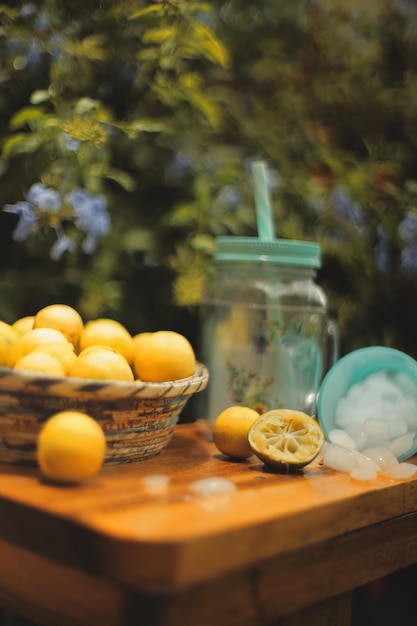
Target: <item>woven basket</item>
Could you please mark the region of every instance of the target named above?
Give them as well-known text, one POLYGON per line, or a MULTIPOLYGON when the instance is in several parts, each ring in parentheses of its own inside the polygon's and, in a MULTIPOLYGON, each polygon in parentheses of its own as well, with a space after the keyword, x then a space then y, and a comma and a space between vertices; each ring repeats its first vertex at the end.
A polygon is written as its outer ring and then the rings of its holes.
POLYGON ((32 465, 36 463, 36 447, 38 434, 44 422, 54 413, 65 410, 74 410, 84 412, 94 418, 103 428, 107 442, 105 464, 117 464, 143 460, 155 456, 169 443, 180 414, 190 397, 207 386, 209 376, 207 368, 198 362, 194 376, 169 382, 158 383, 103 381, 72 378, 52 378, 0 367, 0 462, 32 465))

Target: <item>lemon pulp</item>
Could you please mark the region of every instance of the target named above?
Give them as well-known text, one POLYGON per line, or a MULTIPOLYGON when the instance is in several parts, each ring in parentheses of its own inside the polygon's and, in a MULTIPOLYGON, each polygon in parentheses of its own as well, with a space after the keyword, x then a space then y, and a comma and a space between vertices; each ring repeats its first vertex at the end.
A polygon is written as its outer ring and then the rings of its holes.
POLYGON ((301 468, 313 461, 321 450, 325 439, 323 431, 317 421, 312 417, 302 412, 289 409, 277 409, 268 412, 259 417, 250 428, 248 435, 248 441, 253 453, 266 464, 279 468, 301 468))

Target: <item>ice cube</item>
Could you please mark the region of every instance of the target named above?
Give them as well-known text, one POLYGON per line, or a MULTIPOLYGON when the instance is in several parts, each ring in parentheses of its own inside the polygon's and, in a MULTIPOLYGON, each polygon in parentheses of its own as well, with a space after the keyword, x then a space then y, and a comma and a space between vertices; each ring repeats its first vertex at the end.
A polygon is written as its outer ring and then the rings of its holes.
POLYGON ((386 447, 378 446, 373 447, 365 448, 360 452, 366 456, 374 460, 381 468, 398 463, 398 460, 393 451, 386 447))
POLYGON ((390 449, 397 458, 402 457, 413 450, 413 444, 415 432, 413 431, 406 434, 391 441, 389 445, 390 449))
POLYGON ((368 469, 376 471, 376 472, 380 470, 380 465, 372 458, 363 453, 364 452, 355 451, 355 455, 359 466, 360 467, 364 469, 368 469))
POLYGON ((351 478, 360 481, 367 481, 374 480, 377 475, 377 470, 370 468, 359 467, 351 470, 350 473, 351 478))
POLYGON ((376 446, 385 445, 389 443, 390 426, 388 422, 384 420, 380 419, 368 419, 364 421, 363 431, 366 435, 367 441, 367 446, 376 446))
POLYGON ((352 437, 343 429, 332 429, 329 433, 329 441, 340 446, 351 449, 356 448, 356 443, 352 437))
POLYGON ((385 468, 381 469, 381 474, 389 478, 396 479, 401 479, 405 480, 413 476, 417 471, 417 466, 413 464, 404 462, 399 464, 390 465, 385 468))
POLYGON ((405 396, 412 396, 417 402, 417 388, 416 386, 409 376, 401 372, 396 372, 392 374, 392 379, 393 381, 405 396))
POLYGON ((323 454, 323 461, 326 466, 332 469, 348 472, 355 468, 359 467, 359 465, 354 451, 332 443, 325 446, 323 454))
POLYGON ((398 417, 390 420, 389 425, 389 440, 391 441, 406 434, 408 430, 408 425, 404 419, 398 417))

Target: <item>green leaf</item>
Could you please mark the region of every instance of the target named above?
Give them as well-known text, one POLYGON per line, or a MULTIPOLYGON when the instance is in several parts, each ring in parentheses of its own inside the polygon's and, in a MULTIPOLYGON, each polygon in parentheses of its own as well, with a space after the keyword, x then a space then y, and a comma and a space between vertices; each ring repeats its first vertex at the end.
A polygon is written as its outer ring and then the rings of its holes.
POLYGON ((129 18, 131 20, 137 19, 151 14, 158 14, 162 15, 164 11, 164 8, 162 3, 158 3, 138 10, 131 14, 129 18))
POLYGON ((161 132, 165 130, 166 126, 163 122, 149 118, 142 118, 144 119, 137 120, 127 124, 121 124, 120 127, 126 134, 129 138, 136 138, 140 133, 147 132, 155 133, 156 132, 161 132))
POLYGON ((104 47, 105 40, 103 35, 97 34, 95 35, 91 35, 84 38, 80 41, 67 41, 64 46, 64 50, 70 55, 80 59, 84 59, 92 61, 101 61, 108 58, 108 52, 104 47))
POLYGON ((192 21, 190 31, 186 39, 181 44, 181 49, 185 55, 193 57, 202 56, 208 60, 225 68, 229 64, 230 60, 227 50, 215 36, 211 30, 197 21, 192 21))
POLYGON ((20 154, 31 153, 35 151, 39 147, 40 143, 37 136, 27 133, 20 133, 10 137, 5 141, 2 154, 3 158, 9 158, 20 154))
POLYGON ((190 244, 193 249, 204 253, 209 255, 213 255, 215 251, 216 245, 215 240, 212 236, 208 234, 201 233, 196 235, 191 239, 190 244))
POLYGON ((11 19, 17 18, 19 14, 18 12, 3 4, 1 4, 0 7, 0 16, 3 15, 11 19))
POLYGON ((163 43, 171 39, 175 39, 177 35, 177 29, 174 27, 166 27, 162 28, 151 29, 147 30, 143 37, 144 44, 163 43))
POLYGON ((160 51, 159 47, 151 46, 153 47, 145 48, 143 49, 138 52, 137 56, 138 60, 143 61, 154 61, 158 59, 160 55, 160 51))
POLYGON ((97 100, 93 99, 89 97, 82 97, 77 100, 74 106, 74 111, 76 114, 83 115, 89 113, 93 111, 99 111, 103 110, 102 104, 97 100))
POLYGON ((25 107, 12 116, 9 126, 11 130, 15 130, 19 129, 23 127, 27 124, 31 125, 29 124, 38 120, 42 117, 44 113, 42 109, 33 107, 25 107))
POLYGON ((135 228, 126 233, 123 241, 124 245, 124 249, 128 252, 132 253, 140 251, 147 251, 151 250, 154 246, 155 242, 155 234, 152 230, 135 228))
POLYGON ((194 13, 199 12, 210 12, 213 10, 213 6, 209 3, 197 2, 188 2, 187 4, 187 8, 194 13))
POLYGON ((36 105, 46 101, 50 99, 51 95, 48 90, 37 90, 31 94, 30 100, 31 104, 36 105))
POLYGON ((163 222, 172 227, 190 227, 196 223, 196 217, 198 209, 196 203, 180 203, 173 209, 169 215, 167 215, 163 222))
POLYGON ((116 168, 110 168, 106 173, 106 177, 111 180, 112 180, 118 184, 125 190, 128 192, 132 192, 136 187, 136 182, 134 178, 125 172, 116 168))
POLYGON ((221 120, 221 108, 209 97, 208 97, 200 87, 198 74, 190 73, 181 76, 181 89, 184 97, 188 102, 201 111, 213 128, 218 128, 221 120))

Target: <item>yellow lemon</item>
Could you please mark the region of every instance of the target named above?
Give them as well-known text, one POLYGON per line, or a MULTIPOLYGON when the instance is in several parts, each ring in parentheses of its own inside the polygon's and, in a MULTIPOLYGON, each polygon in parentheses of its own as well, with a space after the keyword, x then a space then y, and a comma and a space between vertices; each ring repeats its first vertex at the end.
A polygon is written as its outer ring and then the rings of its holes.
POLYGON ((18 359, 14 367, 15 370, 24 371, 28 371, 40 374, 56 377, 61 377, 65 376, 64 370, 60 362, 52 356, 48 354, 40 352, 33 351, 18 359))
POLYGON ((141 380, 148 382, 161 382, 175 380, 188 377, 194 374, 196 363, 195 353, 188 339, 182 335, 174 331, 161 330, 144 335, 141 340, 137 341, 135 345, 135 350, 133 358, 133 367, 136 377, 141 380))
POLYGON ((76 347, 77 347, 84 326, 83 321, 80 315, 73 307, 63 304, 52 304, 41 309, 36 313, 34 321, 34 328, 49 328, 58 330, 76 347))
POLYGON ((114 353, 121 354, 117 350, 108 346, 100 345, 92 345, 85 348, 78 354, 84 356, 87 354, 95 352, 98 350, 107 350, 114 353))
POLYGON ((58 342, 60 343, 53 343, 41 345, 34 349, 30 354, 38 353, 47 354, 58 360, 61 364, 65 375, 69 373, 70 369, 77 357, 75 353, 73 344, 69 342, 65 343, 58 342))
POLYGON ((95 379, 121 381, 128 381, 132 382, 134 378, 132 369, 124 357, 119 352, 106 348, 98 349, 80 353, 71 367, 68 375, 73 377, 95 379))
POLYGON ((254 454, 248 442, 248 434, 251 426, 259 417, 259 413, 253 409, 243 406, 231 406, 222 411, 217 417, 213 425, 213 440, 219 451, 228 456, 242 459, 250 457, 254 454))
POLYGON ((107 346, 116 350, 131 364, 133 355, 133 344, 132 337, 126 328, 117 321, 105 318, 100 318, 86 323, 82 332, 79 344, 79 353, 89 346, 96 345, 107 346))
POLYGON ((45 328, 35 328, 22 335, 19 343, 22 355, 23 356, 29 353, 40 345, 55 343, 69 343, 65 336, 59 331, 55 329, 45 328))
POLYGON ((20 347, 20 333, 10 325, 0 320, 0 366, 5 367, 13 367, 21 354, 20 347))
POLYGON ((29 331, 33 329, 34 320, 34 316, 26 316, 18 319, 12 324, 12 327, 19 331, 22 335, 29 331))
POLYGON ((133 345, 134 352, 136 352, 140 343, 141 343, 143 339, 153 333, 149 332, 142 332, 136 334, 132 337, 133 345))
POLYGON ((45 423, 40 432, 37 444, 37 461, 44 476, 55 481, 66 483, 79 483, 95 475, 100 469, 104 461, 105 456, 106 442, 104 433, 100 426, 93 418, 86 414, 74 411, 64 411, 54 415, 45 423))
POLYGON ((263 414, 258 418, 250 428, 248 439, 252 451, 266 464, 281 469, 301 468, 313 461, 321 450, 325 440, 324 434, 317 420, 302 412, 289 409, 276 409, 263 414))

